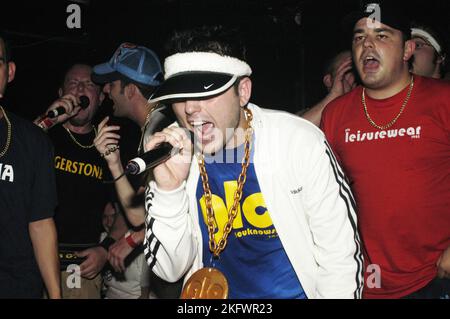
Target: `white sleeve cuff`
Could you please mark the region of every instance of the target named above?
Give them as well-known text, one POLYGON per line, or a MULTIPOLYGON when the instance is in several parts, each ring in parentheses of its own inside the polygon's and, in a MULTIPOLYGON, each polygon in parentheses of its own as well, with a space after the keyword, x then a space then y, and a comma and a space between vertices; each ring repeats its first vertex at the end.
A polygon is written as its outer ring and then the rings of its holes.
POLYGON ((146 197, 146 202, 148 199, 151 203, 149 210, 150 215, 155 218, 161 217, 164 218, 169 218, 176 217, 181 213, 183 213, 188 203, 187 202, 186 183, 185 181, 176 189, 168 191, 162 190, 157 187, 156 182, 152 181, 149 184, 150 190, 146 197))

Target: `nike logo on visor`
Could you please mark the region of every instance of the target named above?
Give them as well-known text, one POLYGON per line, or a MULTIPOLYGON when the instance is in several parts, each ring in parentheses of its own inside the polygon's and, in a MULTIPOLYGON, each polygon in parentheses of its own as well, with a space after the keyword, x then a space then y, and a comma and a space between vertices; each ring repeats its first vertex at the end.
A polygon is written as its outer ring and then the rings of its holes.
POLYGON ((207 90, 213 86, 214 84, 215 83, 208 85, 209 86, 204 86, 204 89, 207 90))

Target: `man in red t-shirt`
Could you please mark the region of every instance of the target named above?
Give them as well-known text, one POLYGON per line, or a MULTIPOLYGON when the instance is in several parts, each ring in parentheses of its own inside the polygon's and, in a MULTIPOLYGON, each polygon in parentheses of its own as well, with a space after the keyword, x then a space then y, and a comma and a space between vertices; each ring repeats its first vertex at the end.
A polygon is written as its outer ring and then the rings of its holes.
POLYGON ((391 8, 373 4, 367 6, 365 12, 353 18, 353 59, 363 85, 330 103, 323 114, 321 126, 351 183, 359 213, 359 227, 365 246, 366 275, 364 298, 449 298, 450 285, 450 84, 410 74, 408 62, 414 51, 415 43, 409 40, 409 24, 391 8))

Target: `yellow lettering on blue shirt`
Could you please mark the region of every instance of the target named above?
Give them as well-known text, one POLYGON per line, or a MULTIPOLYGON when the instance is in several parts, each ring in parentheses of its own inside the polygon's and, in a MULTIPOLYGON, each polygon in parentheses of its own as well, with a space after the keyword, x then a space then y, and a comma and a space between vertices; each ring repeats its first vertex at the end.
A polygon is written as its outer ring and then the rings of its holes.
MULTIPOLYGON (((242 211, 241 209, 241 205, 238 206, 236 218, 233 223, 233 229, 236 231, 235 236, 239 238, 242 237, 259 235, 262 236, 272 237, 277 235, 275 229, 266 229, 273 226, 273 224, 266 206, 262 193, 258 192, 250 195, 246 197, 242 204, 242 211), (245 219, 252 227, 252 228, 247 227, 244 231, 243 214, 245 219), (257 214, 257 208, 264 208, 264 214, 257 214)), ((223 231, 225 224, 229 221, 228 213, 234 201, 234 196, 237 189, 237 181, 228 181, 224 183, 226 202, 226 204, 220 196, 212 194, 212 205, 214 212, 214 225, 216 229, 215 238, 218 242, 223 236, 223 231)), ((200 201, 200 205, 205 224, 207 224, 207 216, 205 196, 203 195, 200 201)))

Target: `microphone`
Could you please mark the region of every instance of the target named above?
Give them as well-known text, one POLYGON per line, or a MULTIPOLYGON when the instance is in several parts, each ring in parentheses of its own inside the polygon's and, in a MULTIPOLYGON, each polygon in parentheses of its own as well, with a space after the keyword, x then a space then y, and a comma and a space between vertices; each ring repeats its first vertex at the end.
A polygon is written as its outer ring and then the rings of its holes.
MULTIPOLYGON (((66 113, 66 109, 64 107, 60 106, 48 112, 47 115, 48 118, 55 118, 65 113, 66 113)), ((83 95, 79 97, 80 102, 79 105, 82 109, 86 109, 88 106, 90 102, 89 98, 88 97, 83 95)))
MULTIPOLYGON (((158 146, 154 149, 146 152, 140 156, 130 160, 125 168, 125 174, 133 175, 137 175, 166 161, 173 156, 179 153, 180 149, 173 147, 169 142, 164 142, 158 146)), ((189 131, 191 142, 194 143, 194 136, 193 132, 189 131)))

